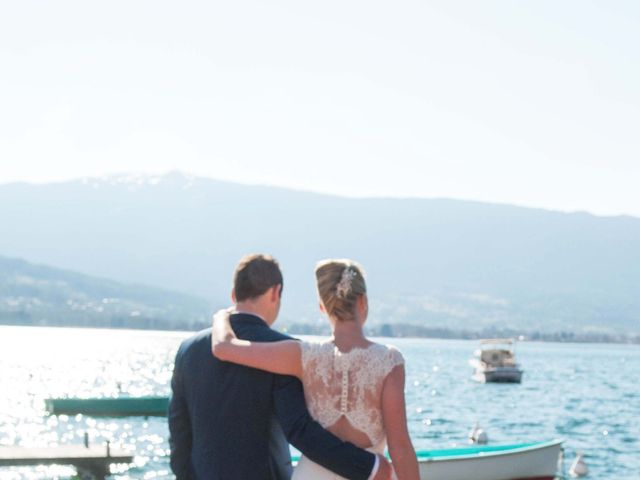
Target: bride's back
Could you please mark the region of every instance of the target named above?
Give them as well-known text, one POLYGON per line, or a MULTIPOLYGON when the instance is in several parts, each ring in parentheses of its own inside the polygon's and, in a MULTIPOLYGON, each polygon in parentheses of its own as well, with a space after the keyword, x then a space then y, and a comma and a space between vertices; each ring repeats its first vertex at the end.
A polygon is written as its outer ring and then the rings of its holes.
POLYGON ((311 342, 301 342, 302 355, 303 381, 306 400, 311 414, 323 426, 342 439, 364 448, 372 447, 376 451, 382 452, 386 444, 381 402, 384 379, 395 366, 405 363, 399 351, 392 347, 373 343, 364 348, 356 347, 347 352, 341 352, 331 340, 319 343, 311 342))

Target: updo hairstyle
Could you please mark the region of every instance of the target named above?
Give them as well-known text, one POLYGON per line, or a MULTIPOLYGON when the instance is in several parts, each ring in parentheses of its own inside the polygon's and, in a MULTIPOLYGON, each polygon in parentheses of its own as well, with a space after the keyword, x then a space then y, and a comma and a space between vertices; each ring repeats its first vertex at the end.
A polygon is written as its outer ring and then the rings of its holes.
POLYGON ((318 293, 328 315, 342 321, 355 320, 357 298, 366 293, 366 287, 363 268, 357 263, 348 259, 328 259, 321 261, 317 264, 315 272, 316 276, 318 293))

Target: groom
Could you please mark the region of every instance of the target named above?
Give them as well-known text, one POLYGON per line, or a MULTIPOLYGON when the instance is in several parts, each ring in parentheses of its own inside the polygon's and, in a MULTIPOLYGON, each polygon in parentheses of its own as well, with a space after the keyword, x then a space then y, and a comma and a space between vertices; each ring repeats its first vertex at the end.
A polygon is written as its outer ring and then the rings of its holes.
MULTIPOLYGON (((183 342, 177 352, 171 385, 172 393, 169 409, 171 467, 178 480, 288 480, 293 472, 287 440, 312 460, 343 477, 358 480, 390 480, 390 465, 383 457, 367 452, 337 438, 314 421, 307 410, 301 383, 297 378, 274 374, 217 360, 211 353, 211 329, 206 329, 183 342)), ((243 257, 235 270, 232 295, 238 314, 232 315, 232 326, 238 338, 257 341, 277 341, 291 338, 270 329, 279 312, 283 282, 281 271, 276 260, 269 256, 257 254, 243 257)))

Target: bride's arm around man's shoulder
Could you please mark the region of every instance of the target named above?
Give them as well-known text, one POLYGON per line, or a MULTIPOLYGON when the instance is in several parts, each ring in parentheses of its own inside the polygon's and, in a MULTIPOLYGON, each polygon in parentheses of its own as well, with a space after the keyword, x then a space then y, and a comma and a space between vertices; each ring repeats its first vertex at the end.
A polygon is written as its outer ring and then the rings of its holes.
POLYGON ((212 352, 214 356, 221 360, 259 369, 278 374, 294 376, 300 378, 302 377, 300 342, 295 340, 286 340, 275 342, 254 342, 238 339, 233 331, 230 322, 231 309, 218 311, 214 316, 212 330, 212 352))

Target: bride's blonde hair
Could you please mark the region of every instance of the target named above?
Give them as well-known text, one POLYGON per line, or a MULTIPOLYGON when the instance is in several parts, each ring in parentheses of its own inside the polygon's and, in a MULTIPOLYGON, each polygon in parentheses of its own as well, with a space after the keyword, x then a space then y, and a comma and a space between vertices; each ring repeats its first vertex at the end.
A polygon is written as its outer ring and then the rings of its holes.
POLYGON ((358 297, 366 293, 366 285, 364 277, 364 271, 358 263, 348 259, 329 259, 318 262, 315 271, 318 293, 328 315, 335 317, 340 320, 353 320, 355 316, 355 308, 358 297))

